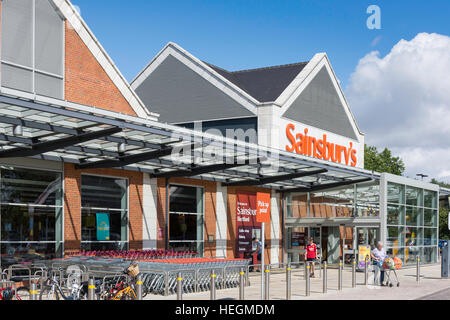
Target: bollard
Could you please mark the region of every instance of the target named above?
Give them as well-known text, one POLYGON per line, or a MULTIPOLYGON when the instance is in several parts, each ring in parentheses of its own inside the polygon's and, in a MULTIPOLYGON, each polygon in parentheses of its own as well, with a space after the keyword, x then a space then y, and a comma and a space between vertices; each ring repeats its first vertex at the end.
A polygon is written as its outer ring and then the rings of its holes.
POLYGON ((416 280, 418 284, 420 281, 420 261, 421 261, 419 256, 417 254, 416 259, 416 280))
POLYGON ((142 274, 138 274, 136 282, 136 296, 137 300, 142 300, 143 298, 143 287, 142 274))
POLYGON ((291 264, 288 264, 286 270, 286 300, 291 300, 291 264))
POLYGON ((239 300, 243 301, 244 299, 245 301, 245 291, 244 293, 245 287, 245 275, 244 268, 241 268, 240 273, 240 281, 239 300))
POLYGON ((88 300, 94 300, 95 293, 95 289, 94 278, 90 277, 88 281, 88 300))
POLYGON ((356 288, 356 260, 354 259, 352 259, 352 288, 356 288))
POLYGON ((364 276, 364 285, 368 286, 368 273, 369 259, 367 256, 365 259, 364 276))
POLYGON ((42 273, 42 277, 40 279, 40 287, 41 289, 44 288, 45 281, 47 281, 47 279, 48 275, 47 270, 44 270, 42 273))
POLYGON ((343 264, 342 259, 339 263, 338 278, 338 291, 341 291, 343 286, 343 264))
POLYGON ((265 266, 265 288, 264 300, 268 300, 270 299, 269 294, 270 276, 270 266, 265 266))
POLYGON ((327 262, 324 262, 323 267, 323 293, 327 293, 327 266, 328 268, 327 262))
POLYGON ((31 281, 30 294, 30 300, 34 300, 32 301, 38 300, 37 287, 37 285, 35 281, 31 281))
POLYGON ((177 300, 183 300, 182 293, 183 295, 182 280, 183 282, 182 273, 180 272, 178 272, 177 279, 177 300))
POLYGON ((305 274, 305 286, 306 284, 305 292, 306 296, 310 296, 310 263, 308 262, 306 262, 305 269, 306 267, 305 274))
POLYGON ((211 274, 210 295, 210 300, 216 300, 216 275, 214 270, 211 270, 211 274))

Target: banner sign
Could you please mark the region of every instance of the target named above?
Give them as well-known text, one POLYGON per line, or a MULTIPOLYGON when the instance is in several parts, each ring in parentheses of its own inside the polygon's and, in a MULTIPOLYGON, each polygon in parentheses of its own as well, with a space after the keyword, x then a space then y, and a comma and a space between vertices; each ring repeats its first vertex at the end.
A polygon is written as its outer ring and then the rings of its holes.
POLYGON ((241 258, 249 255, 255 250, 252 239, 255 237, 261 240, 261 224, 256 220, 257 208, 257 195, 254 193, 237 193, 236 214, 237 242, 236 251, 236 255, 241 258))
POLYGON ((292 247, 299 246, 305 246, 305 242, 306 234, 303 232, 292 232, 291 235, 291 245, 292 247))
POLYGON ((256 221, 262 223, 270 223, 271 205, 271 194, 269 193, 257 193, 257 206, 256 221))
POLYGON ((106 241, 110 240, 110 225, 109 214, 107 213, 98 213, 96 214, 97 228, 97 241, 106 241))
POLYGON ((366 245, 360 245, 359 248, 358 261, 358 265, 359 269, 364 269, 365 267, 365 259, 368 255, 370 262, 370 257, 371 251, 370 246, 366 245))

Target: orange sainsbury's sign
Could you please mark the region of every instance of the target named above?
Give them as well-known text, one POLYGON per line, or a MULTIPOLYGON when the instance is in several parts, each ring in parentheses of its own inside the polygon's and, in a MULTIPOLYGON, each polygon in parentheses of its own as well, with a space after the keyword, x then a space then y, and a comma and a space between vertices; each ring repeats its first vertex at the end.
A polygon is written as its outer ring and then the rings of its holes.
POLYGON ((286 147, 286 151, 291 152, 295 152, 299 154, 337 163, 339 163, 356 167, 357 163, 357 150, 353 148, 353 143, 349 142, 349 146, 345 146, 334 143, 327 140, 327 136, 325 133, 320 139, 308 135, 309 130, 306 127, 303 132, 296 132, 295 124, 289 123, 286 128, 286 135, 289 143, 286 147))
POLYGON ((257 222, 264 223, 270 223, 271 199, 271 194, 269 193, 259 193, 258 191, 257 196, 257 213, 256 218, 257 222))

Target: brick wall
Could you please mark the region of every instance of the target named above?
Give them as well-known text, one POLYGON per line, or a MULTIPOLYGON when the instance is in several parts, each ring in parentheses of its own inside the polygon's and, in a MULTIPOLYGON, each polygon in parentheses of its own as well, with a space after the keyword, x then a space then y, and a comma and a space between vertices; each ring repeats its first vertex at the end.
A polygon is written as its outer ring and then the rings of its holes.
POLYGON ((128 178, 129 182, 129 245, 130 249, 142 249, 143 225, 143 205, 142 201, 143 197, 142 193, 143 189, 142 185, 143 179, 143 174, 139 172, 128 171, 115 169, 103 169, 81 170, 76 170, 74 164, 64 164, 64 173, 65 177, 64 182, 64 227, 65 251, 72 250, 79 250, 81 246, 81 174, 90 174, 110 176, 128 178))
POLYGON ((68 101, 135 116, 136 114, 132 108, 100 65, 74 29, 70 27, 70 23, 66 21, 65 46, 65 99, 68 101))
MULTIPOLYGON (((216 214, 216 183, 211 181, 198 180, 185 178, 173 178, 168 182, 171 184, 180 184, 200 187, 204 187, 204 197, 205 201, 204 206, 205 210, 204 215, 204 238, 205 242, 204 247, 204 253, 205 257, 215 257, 216 253, 216 214), (213 243, 208 243, 208 235, 212 235, 214 239, 213 243)), ((158 202, 157 206, 158 210, 157 228, 163 232, 158 232, 158 248, 163 249, 165 245, 165 236, 166 216, 165 212, 166 202, 166 196, 165 179, 158 179, 157 186, 157 194, 158 202)))

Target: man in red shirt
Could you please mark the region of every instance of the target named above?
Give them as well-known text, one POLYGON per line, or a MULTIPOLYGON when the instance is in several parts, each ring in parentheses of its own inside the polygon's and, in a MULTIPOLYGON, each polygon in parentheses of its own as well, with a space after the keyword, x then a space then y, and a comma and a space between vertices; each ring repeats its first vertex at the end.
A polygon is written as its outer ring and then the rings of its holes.
POLYGON ((317 257, 317 247, 315 243, 314 244, 314 239, 311 237, 309 240, 309 244, 306 248, 306 261, 311 263, 311 277, 314 278, 315 265, 314 263, 317 257))

